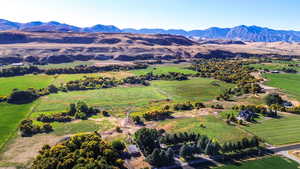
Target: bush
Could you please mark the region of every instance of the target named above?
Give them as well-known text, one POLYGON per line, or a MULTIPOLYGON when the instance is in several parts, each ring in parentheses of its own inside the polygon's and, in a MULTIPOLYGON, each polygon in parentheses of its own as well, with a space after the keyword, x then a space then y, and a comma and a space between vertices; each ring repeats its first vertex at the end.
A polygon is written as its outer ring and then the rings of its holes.
POLYGON ((188 103, 178 104, 174 105, 174 110, 178 111, 183 110, 190 110, 194 109, 194 107, 190 102, 186 102, 188 103))

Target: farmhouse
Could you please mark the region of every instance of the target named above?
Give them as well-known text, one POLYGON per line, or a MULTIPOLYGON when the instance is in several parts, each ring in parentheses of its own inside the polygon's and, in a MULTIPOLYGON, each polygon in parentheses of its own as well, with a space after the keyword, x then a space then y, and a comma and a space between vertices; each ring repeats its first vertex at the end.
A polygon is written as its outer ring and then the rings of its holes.
POLYGON ((237 118, 240 119, 242 119, 246 121, 250 121, 254 116, 255 113, 250 110, 244 110, 240 112, 237 118))

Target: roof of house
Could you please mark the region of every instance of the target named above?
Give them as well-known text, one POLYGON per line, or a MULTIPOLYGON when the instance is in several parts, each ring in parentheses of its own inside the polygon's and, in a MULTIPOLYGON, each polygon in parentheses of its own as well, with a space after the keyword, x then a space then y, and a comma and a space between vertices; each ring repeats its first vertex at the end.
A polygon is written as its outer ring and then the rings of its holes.
POLYGON ((244 110, 240 112, 239 115, 241 117, 247 118, 254 115, 254 113, 250 110, 244 110))
POLYGON ((139 151, 138 147, 137 146, 132 144, 133 145, 129 145, 127 148, 129 153, 138 153, 139 151))

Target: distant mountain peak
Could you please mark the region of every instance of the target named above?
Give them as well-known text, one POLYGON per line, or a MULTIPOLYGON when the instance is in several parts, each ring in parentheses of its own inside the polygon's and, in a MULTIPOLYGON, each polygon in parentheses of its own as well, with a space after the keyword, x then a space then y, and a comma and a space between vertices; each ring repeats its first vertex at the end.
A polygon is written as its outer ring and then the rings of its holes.
POLYGON ((261 27, 254 25, 249 26, 245 25, 240 25, 235 27, 229 28, 210 27, 210 28, 203 30, 194 30, 188 31, 181 29, 171 29, 149 28, 135 29, 131 28, 123 29, 122 30, 117 27, 113 25, 105 25, 99 24, 89 27, 82 28, 75 26, 62 23, 55 21, 46 22, 36 21, 25 23, 21 23, 9 21, 10 20, 0 19, 0 31, 9 30, 34 31, 45 31, 68 32, 82 32, 93 33, 97 32, 116 33, 127 33, 150 34, 167 34, 180 35, 190 37, 195 37, 209 39, 239 40, 247 41, 270 42, 280 41, 289 42, 300 42, 300 31, 276 30, 265 27, 261 27))

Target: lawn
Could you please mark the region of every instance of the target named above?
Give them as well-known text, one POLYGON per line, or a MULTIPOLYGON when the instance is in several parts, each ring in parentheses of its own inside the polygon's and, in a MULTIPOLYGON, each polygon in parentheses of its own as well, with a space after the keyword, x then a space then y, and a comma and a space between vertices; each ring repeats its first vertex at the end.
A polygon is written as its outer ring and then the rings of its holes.
POLYGON ((300 74, 264 74, 264 77, 268 79, 269 81, 266 82, 266 85, 282 89, 285 92, 291 96, 295 98, 300 101, 300 74))
POLYGON ((0 78, 0 96, 5 96, 9 95, 12 91, 13 89, 17 88, 23 90, 30 88, 34 88, 37 89, 46 87, 54 81, 54 76, 52 76, 40 74, 41 75, 29 75, 21 76, 0 78))
POLYGON ((14 134, 21 120, 25 118, 28 114, 30 112, 31 106, 35 103, 30 104, 18 105, 9 104, 5 103, 0 103, 0 117, 1 115, 0 122, 0 150, 8 140, 12 134, 14 134))
POLYGON ((228 87, 232 85, 210 79, 198 78, 194 79, 185 81, 153 81, 150 86, 119 87, 115 88, 104 89, 83 91, 77 91, 65 93, 61 92, 57 94, 52 94, 41 98, 41 104, 36 108, 37 112, 53 112, 62 111, 67 108, 68 104, 76 102, 80 100, 87 102, 89 105, 115 112, 134 111, 140 111, 140 109, 145 110, 155 102, 159 102, 167 99, 168 98, 175 102, 192 101, 205 101, 213 99, 219 94, 224 86, 228 87), (211 82, 217 82, 220 86, 214 86, 211 82))
POLYGON ((162 121, 159 122, 158 128, 162 128, 172 133, 181 132, 192 132, 201 134, 209 136, 210 138, 214 138, 216 139, 221 143, 223 143, 227 141, 232 141, 241 140, 242 138, 250 136, 249 134, 234 126, 227 125, 224 121, 214 116, 210 115, 206 116, 204 116, 196 118, 188 118, 170 119, 162 121), (206 127, 204 128, 200 126, 202 124, 206 127))
POLYGON ((142 75, 146 74, 150 72, 153 72, 155 74, 165 74, 171 72, 175 72, 187 74, 195 74, 198 72, 188 69, 186 69, 187 65, 182 65, 178 64, 180 65, 167 65, 151 66, 146 69, 136 70, 129 71, 136 75, 142 75))
POLYGON ((271 157, 266 157, 261 159, 248 161, 240 163, 236 165, 228 165, 216 168, 217 169, 297 169, 299 168, 299 164, 296 162, 289 159, 278 156, 273 156, 271 157))
POLYGON ((291 143, 300 142, 300 115, 285 115, 278 119, 265 119, 261 121, 257 121, 259 122, 257 124, 253 124, 248 127, 243 128, 247 130, 263 139, 267 142, 271 144, 278 145, 288 144, 291 143))
POLYGON ((53 133, 58 136, 80 133, 98 131, 105 131, 113 128, 114 126, 112 123, 107 120, 100 121, 98 122, 91 120, 83 120, 79 121, 66 123, 52 123, 54 131, 53 133))

